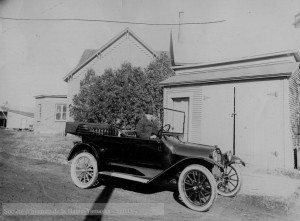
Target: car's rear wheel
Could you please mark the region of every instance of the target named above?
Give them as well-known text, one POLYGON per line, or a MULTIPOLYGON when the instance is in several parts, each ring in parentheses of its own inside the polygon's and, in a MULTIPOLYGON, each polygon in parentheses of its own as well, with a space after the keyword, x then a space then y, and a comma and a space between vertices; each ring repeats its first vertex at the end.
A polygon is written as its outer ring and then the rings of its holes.
POLYGON ((97 180, 98 176, 98 169, 97 162, 94 156, 91 154, 87 152, 82 152, 77 155, 73 160, 71 166, 71 175, 72 179, 76 186, 80 187, 81 188, 88 188, 94 185, 97 180))
POLYGON ((237 195, 241 188, 242 184, 242 178, 240 170, 236 165, 232 164, 225 167, 224 172, 221 177, 217 182, 217 184, 218 194, 228 197, 232 197, 236 195, 237 195))
POLYGON ((178 187, 180 196, 185 205, 191 209, 198 211, 207 211, 214 203, 217 197, 216 182, 213 176, 210 171, 206 168, 200 165, 191 165, 185 168, 181 173, 178 182, 178 187))

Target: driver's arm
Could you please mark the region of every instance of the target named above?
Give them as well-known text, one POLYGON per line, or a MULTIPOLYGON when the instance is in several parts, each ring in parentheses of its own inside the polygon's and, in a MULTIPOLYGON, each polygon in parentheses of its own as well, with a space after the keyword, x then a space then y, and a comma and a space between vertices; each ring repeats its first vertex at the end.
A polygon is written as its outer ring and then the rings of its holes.
POLYGON ((153 128, 152 133, 156 135, 157 135, 159 131, 161 128, 161 126, 159 120, 155 118, 153 121, 153 128))

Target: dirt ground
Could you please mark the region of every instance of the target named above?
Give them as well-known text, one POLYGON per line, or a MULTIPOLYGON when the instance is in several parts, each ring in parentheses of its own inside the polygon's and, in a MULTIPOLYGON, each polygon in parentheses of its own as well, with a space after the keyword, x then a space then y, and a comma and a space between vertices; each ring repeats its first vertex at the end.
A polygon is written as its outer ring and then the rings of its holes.
POLYGON ((57 164, 39 160, 13 156, 3 152, 0 155, 0 185, 1 191, 0 196, 0 200, 2 204, 1 219, 4 220, 179 220, 201 220, 205 221, 216 220, 232 221, 239 220, 283 220, 288 221, 300 220, 300 198, 296 196, 288 202, 276 200, 263 196, 247 194, 247 191, 242 191, 239 195, 234 198, 227 198, 218 196, 217 200, 213 207, 207 212, 198 213, 185 207, 178 198, 174 187, 170 186, 160 187, 151 187, 144 185, 126 181, 119 179, 107 179, 94 188, 86 190, 77 188, 72 182, 70 177, 68 165, 57 164), (59 206, 62 204, 72 206, 76 209, 78 205, 84 204, 93 209, 100 205, 103 210, 118 205, 139 205, 148 206, 163 206, 162 213, 158 214, 155 212, 144 215, 129 215, 125 214, 119 215, 75 215, 67 214, 61 215, 9 216, 4 210, 6 205, 11 205, 11 203, 24 203, 25 206, 31 203, 46 205, 50 204, 59 206))

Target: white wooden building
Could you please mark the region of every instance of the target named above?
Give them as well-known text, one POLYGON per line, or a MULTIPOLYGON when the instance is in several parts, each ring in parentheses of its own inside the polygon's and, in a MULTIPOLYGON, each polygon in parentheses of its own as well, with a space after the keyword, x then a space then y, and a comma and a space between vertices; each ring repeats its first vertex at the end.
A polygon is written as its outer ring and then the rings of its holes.
MULTIPOLYGON (((89 69, 93 69, 97 75, 102 75, 106 69, 110 68, 115 69, 120 68, 124 62, 130 62, 134 66, 142 67, 143 68, 147 67, 150 62, 156 57, 158 53, 152 49, 130 29, 126 28, 99 49, 89 49, 85 50, 77 66, 69 73, 64 77, 64 81, 68 83, 67 108, 72 102, 74 95, 79 93, 80 89, 80 81, 82 80, 89 69)), ((69 115, 69 111, 67 111, 67 119, 68 121, 72 120, 69 115)))
POLYGON ((66 121, 67 109, 67 95, 38 95, 35 98, 36 105, 35 106, 34 132, 37 133, 60 134, 64 134, 66 121))
POLYGON ((300 88, 299 53, 291 51, 244 58, 235 60, 206 63, 194 65, 173 66, 176 75, 160 83, 164 88, 164 107, 179 109, 186 112, 185 139, 190 142, 218 145, 222 151, 230 150, 243 159, 250 166, 256 166, 266 168, 294 168, 294 149, 300 148, 299 123, 300 101, 299 94, 300 88))
POLYGON ((26 130, 24 129, 29 130, 33 129, 34 115, 35 114, 30 112, 17 110, 11 108, 1 107, 0 105, 0 113, 1 111, 0 118, 0 126, 9 129, 26 130))

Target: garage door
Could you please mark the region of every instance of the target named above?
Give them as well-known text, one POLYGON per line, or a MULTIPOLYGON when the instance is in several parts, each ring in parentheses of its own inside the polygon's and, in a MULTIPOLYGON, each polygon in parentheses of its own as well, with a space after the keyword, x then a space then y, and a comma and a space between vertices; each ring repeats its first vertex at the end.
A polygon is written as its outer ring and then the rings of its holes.
POLYGON ((201 129, 201 142, 207 144, 218 145, 223 151, 232 150, 235 142, 235 153, 249 164, 257 166, 269 168, 281 166, 284 158, 283 151, 284 146, 283 139, 283 110, 282 106, 283 100, 283 94, 280 80, 272 81, 250 82, 231 84, 213 85, 203 86, 201 129), (233 115, 234 110, 235 105, 235 124, 233 115))
POLYGON ((238 84, 236 88, 236 142, 236 155, 240 156, 248 163, 257 166, 269 168, 281 166, 284 161, 283 148, 284 148, 283 133, 283 95, 280 85, 281 81, 276 80, 274 81, 268 81, 245 83, 238 84))
POLYGON ((232 116, 233 110, 233 85, 229 84, 230 85, 211 85, 202 87, 202 106, 201 129, 201 143, 205 144, 214 145, 218 145, 223 151, 232 150, 233 142, 233 120, 232 116))

